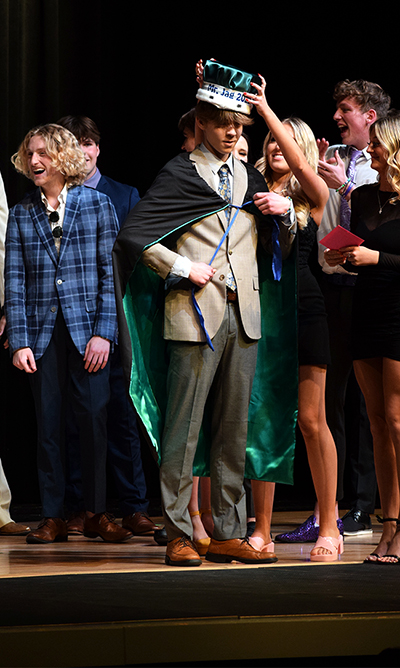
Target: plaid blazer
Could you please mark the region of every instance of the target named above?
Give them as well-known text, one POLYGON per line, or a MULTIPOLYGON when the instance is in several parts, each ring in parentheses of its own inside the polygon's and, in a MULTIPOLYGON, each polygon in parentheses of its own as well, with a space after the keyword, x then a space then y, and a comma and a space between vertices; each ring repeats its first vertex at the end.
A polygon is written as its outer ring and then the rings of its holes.
POLYGON ((117 328, 111 252, 119 228, 114 207, 107 195, 83 186, 75 186, 68 191, 60 251, 58 257, 46 212, 38 188, 10 210, 6 238, 5 279, 5 310, 7 322, 7 331, 11 352, 23 347, 31 347, 36 359, 43 355, 50 341, 59 308, 61 308, 68 330, 79 352, 83 355, 88 341, 92 336, 97 335, 116 343, 117 328))

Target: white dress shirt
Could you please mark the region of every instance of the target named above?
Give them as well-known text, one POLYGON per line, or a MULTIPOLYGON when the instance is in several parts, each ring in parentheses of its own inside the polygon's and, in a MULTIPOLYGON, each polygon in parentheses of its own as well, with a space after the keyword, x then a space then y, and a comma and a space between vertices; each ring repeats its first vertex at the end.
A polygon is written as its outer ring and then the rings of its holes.
MULTIPOLYGON (((317 233, 317 239, 318 241, 324 237, 331 231, 340 224, 340 196, 334 189, 330 189, 328 201, 326 205, 321 223, 317 233)), ((357 159, 355 167, 355 188, 367 183, 376 183, 379 174, 371 168, 371 159, 366 147, 357 159)), ((324 252, 325 248, 322 244, 318 243, 318 256, 319 262, 324 272, 328 274, 338 273, 349 274, 340 264, 334 267, 329 267, 324 259, 324 252)), ((349 162, 349 158, 350 146, 344 145, 335 145, 328 148, 326 156, 327 160, 334 157, 335 151, 338 150, 340 157, 345 162, 346 170, 349 162)), ((351 199, 349 204, 351 205, 351 199)))
MULTIPOLYGON (((55 209, 51 206, 46 197, 43 191, 41 191, 41 198, 46 210, 48 217, 52 212, 56 211, 59 215, 59 219, 57 222, 53 223, 49 220, 50 225, 52 230, 58 226, 62 228, 65 214, 65 210, 68 190, 65 184, 58 197, 59 206, 55 209)), ((59 237, 54 239, 55 244, 58 254, 60 250, 61 237, 59 237)))

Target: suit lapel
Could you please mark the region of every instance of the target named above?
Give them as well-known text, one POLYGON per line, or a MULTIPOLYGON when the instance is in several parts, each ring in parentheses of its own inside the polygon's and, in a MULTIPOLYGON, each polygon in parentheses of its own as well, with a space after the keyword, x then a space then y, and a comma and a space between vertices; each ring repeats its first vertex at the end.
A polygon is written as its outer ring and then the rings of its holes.
MULTIPOLYGON (((241 206, 243 204, 245 195, 248 187, 248 181, 246 168, 240 161, 235 158, 233 160, 234 170, 232 203, 237 206, 241 206)), ((214 175, 208 162, 203 152, 198 147, 190 154, 190 159, 195 163, 198 173, 215 192, 214 182, 214 175)), ((226 217, 224 211, 217 214, 224 229, 226 229, 226 217)))
POLYGON ((58 262, 57 252, 51 230, 50 223, 40 196, 40 190, 37 189, 31 210, 31 216, 36 230, 40 239, 56 266, 58 262))
MULTIPOLYGON (((190 155, 191 160, 195 163, 197 170, 199 174, 215 193, 215 179, 214 174, 206 157, 202 151, 197 147, 190 155)), ((217 213, 218 219, 219 219, 224 230, 226 229, 227 223, 225 213, 226 212, 222 211, 217 213)))
POLYGON ((71 237, 71 233, 73 229, 76 216, 79 209, 79 198, 80 188, 76 187, 68 190, 63 225, 63 234, 60 249, 59 262, 61 262, 66 249, 70 242, 71 237))
POLYGON ((233 162, 234 164, 234 183, 233 192, 232 203, 237 206, 241 206, 244 202, 244 198, 248 187, 247 171, 244 165, 238 160, 234 158, 233 162))

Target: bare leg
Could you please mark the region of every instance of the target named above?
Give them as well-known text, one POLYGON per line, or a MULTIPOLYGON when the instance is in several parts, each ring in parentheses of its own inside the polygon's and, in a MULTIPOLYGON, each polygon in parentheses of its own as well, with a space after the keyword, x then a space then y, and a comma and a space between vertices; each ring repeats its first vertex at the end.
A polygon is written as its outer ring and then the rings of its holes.
MULTIPOLYGON (((319 506, 318 501, 316 501, 314 509, 314 514, 316 518, 316 524, 319 525, 320 523, 320 517, 319 506)), ((335 508, 335 514, 337 520, 339 517, 338 503, 336 501, 335 508)))
POLYGON ((263 545, 268 545, 271 541, 270 533, 275 487, 275 483, 263 481, 253 480, 251 482, 256 522, 256 526, 252 535, 249 539, 250 544, 257 549, 262 549, 263 545))
POLYGON ((193 540, 199 540, 207 538, 207 534, 202 523, 198 505, 199 477, 193 476, 193 483, 192 492, 188 508, 189 510, 193 528, 193 540))
POLYGON ((200 512, 201 518, 202 523, 206 532, 210 537, 213 533, 214 524, 212 515, 211 510, 211 482, 209 477, 200 477, 200 488, 201 508, 200 512))
MULTIPOLYGON (((325 409, 325 389, 326 367, 302 365, 299 368, 299 414, 298 421, 306 446, 309 464, 317 497, 319 513, 319 535, 337 539, 339 535, 336 520, 337 453, 331 433, 326 422, 325 409)), ((329 550, 322 548, 313 548, 310 554, 329 554, 329 550)))
MULTIPOLYGON (((400 362, 383 358, 375 358, 355 361, 354 366, 356 377, 365 398, 373 438, 375 466, 381 505, 384 518, 398 518, 400 499, 399 491, 400 469, 400 369, 400 362)), ((400 554, 400 546, 399 537, 395 536, 396 530, 396 522, 384 522, 381 539, 373 554, 368 557, 368 561, 373 561, 387 553, 400 554)))

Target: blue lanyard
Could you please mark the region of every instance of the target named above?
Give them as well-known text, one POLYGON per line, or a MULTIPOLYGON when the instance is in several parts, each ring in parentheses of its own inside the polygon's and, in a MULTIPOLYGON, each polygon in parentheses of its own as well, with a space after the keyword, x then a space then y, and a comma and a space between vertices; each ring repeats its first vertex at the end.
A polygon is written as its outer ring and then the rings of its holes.
MULTIPOLYGON (((280 280, 282 271, 282 257, 279 242, 279 225, 276 219, 272 216, 274 223, 272 234, 273 256, 272 265, 273 274, 275 280, 280 280)), ((198 315, 200 325, 205 335, 207 343, 212 350, 215 351, 210 337, 205 326, 204 319, 200 308, 195 296, 196 287, 192 287, 192 299, 194 307, 198 315)), ((253 202, 249 201, 241 205, 241 206, 229 204, 229 206, 237 209, 222 237, 209 263, 211 265, 228 234, 237 216, 240 209, 253 202)))

